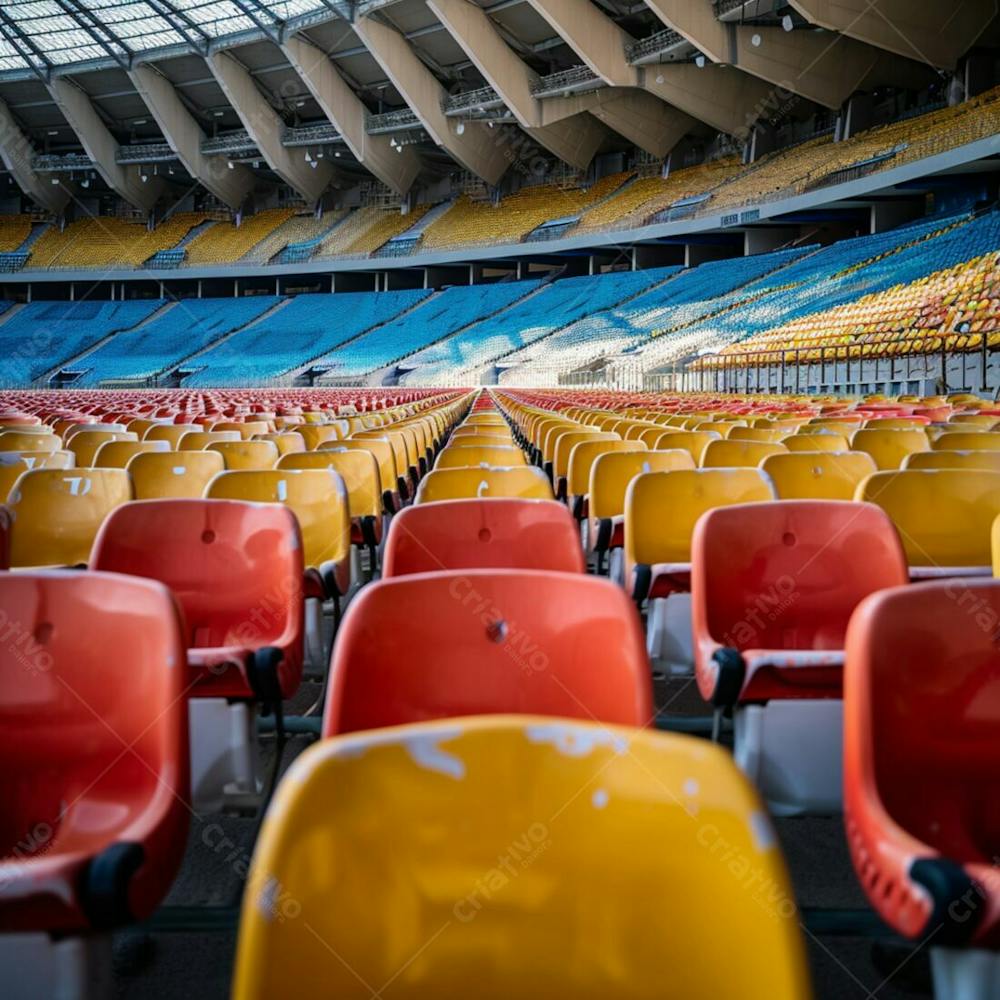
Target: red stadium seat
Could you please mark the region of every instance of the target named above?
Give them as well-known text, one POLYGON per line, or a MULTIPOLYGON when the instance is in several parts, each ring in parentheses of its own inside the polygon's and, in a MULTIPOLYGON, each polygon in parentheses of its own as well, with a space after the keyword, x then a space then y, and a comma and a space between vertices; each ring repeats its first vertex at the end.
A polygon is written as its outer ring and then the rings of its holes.
POLYGON ((701 694, 720 711, 735 709, 736 757, 775 808, 788 811, 837 809, 841 800, 840 770, 834 764, 841 756, 841 702, 844 639, 851 614, 863 598, 879 589, 901 585, 909 578, 901 542, 888 517, 876 506, 843 501, 806 500, 759 503, 717 508, 701 516, 692 541, 692 619, 696 676, 701 694))
POLYGON ((91 553, 94 568, 156 579, 172 588, 185 615, 188 663, 191 667, 193 794, 198 811, 217 811, 237 796, 255 804, 260 782, 252 701, 262 702, 279 713, 281 700, 292 696, 301 682, 304 653, 303 546, 294 514, 284 506, 223 500, 170 499, 133 502, 117 509, 104 523, 91 553))
POLYGON ((619 587, 586 575, 512 570, 470 570, 460 573, 427 573, 382 581, 365 588, 350 606, 335 644, 323 725, 325 735, 454 716, 520 712, 569 717, 638 726, 646 725, 652 717, 651 681, 638 614, 619 587))
POLYGON ((0 619, 17 627, 15 640, 0 644, 0 763, 4 776, 0 798, 0 931, 70 935, 116 926, 147 917, 162 900, 177 870, 186 845, 188 822, 188 729, 182 624, 169 590, 158 583, 109 574, 50 571, 0 574, 0 619), (34 849, 23 844, 31 835, 42 840, 34 849))
POLYGON ((386 542, 383 578, 426 572, 472 568, 509 568, 549 570, 582 573, 585 569, 578 526, 564 506, 553 501, 510 498, 494 498, 445 501, 406 508, 393 518, 386 542))
POLYGON ((1000 844, 1000 688, 998 684, 1000 601, 1000 581, 948 580, 897 588, 870 596, 856 611, 848 632, 845 678, 845 806, 847 834, 856 871, 872 905, 892 928, 909 939, 930 939, 938 997, 993 997, 1000 977, 1000 885, 996 865, 1000 844))

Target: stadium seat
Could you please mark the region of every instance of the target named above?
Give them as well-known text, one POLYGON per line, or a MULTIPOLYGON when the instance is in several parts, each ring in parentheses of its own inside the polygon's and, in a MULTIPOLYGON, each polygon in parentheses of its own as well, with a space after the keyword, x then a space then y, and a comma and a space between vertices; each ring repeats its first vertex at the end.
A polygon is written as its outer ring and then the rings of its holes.
POLYGON ((930 450, 930 444, 924 429, 909 429, 885 430, 870 428, 862 428, 854 433, 851 442, 851 450, 866 452, 871 455, 880 471, 888 471, 900 469, 904 461, 910 454, 930 450))
POLYGON ((15 567, 76 566, 86 565, 94 537, 108 513, 132 499, 132 486, 128 472, 121 469, 87 469, 34 469, 22 474, 6 500, 14 523, 11 538, 11 565, 15 567))
POLYGON ((415 498, 416 504, 455 499, 485 497, 518 497, 530 499, 555 499, 549 480, 540 469, 524 465, 505 468, 464 467, 441 469, 436 468, 422 479, 415 498))
POLYGON ((689 451, 696 465, 700 464, 703 455, 710 442, 722 439, 721 434, 716 430, 697 431, 669 431, 661 434, 654 443, 649 444, 650 448, 658 451, 679 449, 689 451))
POLYGON ((783 437, 781 441, 789 452, 816 452, 820 451, 837 452, 847 452, 851 447, 846 435, 830 432, 802 433, 800 432, 783 437))
POLYGON ((1000 618, 1000 582, 967 580, 932 582, 888 590, 869 597, 856 611, 848 632, 845 678, 845 820, 854 867, 872 905, 892 930, 914 941, 929 942, 937 997, 993 997, 1000 970, 1000 885, 996 877, 998 749, 1000 745, 1000 707, 996 677, 996 623, 1000 618))
POLYGON ((210 444, 225 442, 238 442, 242 439, 239 431, 192 431, 182 436, 176 446, 176 450, 191 451, 207 450, 210 444))
POLYGON ((82 468, 92 466, 98 451, 103 444, 114 441, 127 442, 134 442, 138 440, 137 436, 129 432, 121 431, 109 431, 85 430, 73 435, 67 439, 66 448, 74 453, 76 468, 82 468))
POLYGON ((0 453, 0 505, 6 502, 10 493, 19 477, 31 468, 27 461, 18 453, 11 452, 9 453, 0 453))
POLYGON ((10 568, 10 540, 12 523, 9 510, 4 506, 0 505, 0 570, 6 570, 10 568))
POLYGON ((179 450, 181 441, 187 433, 200 431, 199 425, 189 423, 185 424, 157 424, 147 429, 142 439, 146 441, 167 440, 172 450, 179 450))
POLYGON ((841 501, 796 500, 779 503, 757 503, 717 508, 706 513, 695 526, 691 560, 692 622, 697 683, 702 696, 715 707, 718 720, 723 710, 734 712, 736 761, 758 787, 774 813, 839 811, 841 806, 842 694, 843 650, 848 623, 855 606, 871 592, 907 583, 907 563, 897 534, 889 518, 877 507, 841 501))
POLYGON ((585 569, 578 528, 564 506, 545 500, 489 498, 445 501, 413 506, 402 511, 392 520, 387 537, 382 577, 387 578, 418 573, 475 568, 505 568, 547 570, 582 573, 585 569))
POLYGON ((947 450, 968 451, 981 450, 995 452, 1000 451, 1000 433, 986 432, 968 432, 950 431, 937 437, 932 446, 934 450, 947 450))
POLYGON ((90 996, 94 984, 111 979, 109 930, 148 917, 167 893, 184 855, 189 823, 187 717, 183 664, 185 653, 178 610, 167 588, 154 582, 107 574, 51 571, 0 574, 0 612, 5 622, 19 624, 19 637, 0 646, 0 757, 4 774, 0 828, 3 840, 0 864, 0 962, 8 974, 18 968, 18 981, 8 984, 18 996, 90 996))
MULTIPOLYGON (((607 553, 620 550, 624 540, 624 516, 627 487, 634 477, 642 473, 672 471, 682 469, 694 469, 695 463, 690 453, 682 449, 619 453, 600 455, 591 466, 588 494, 588 546, 597 556, 597 573, 604 573, 604 559, 607 553)), ((613 571, 612 576, 617 579, 621 574, 613 571)))
POLYGON ((589 512, 588 503, 591 469, 599 457, 606 454, 615 453, 619 454, 645 452, 647 448, 644 442, 637 440, 633 441, 596 439, 581 441, 572 448, 569 457, 566 491, 571 510, 577 520, 587 519, 589 512))
POLYGON ((876 504, 886 511, 900 534, 913 579, 923 579, 929 577, 987 575, 991 561, 990 533, 994 519, 1000 512, 1000 472, 977 470, 906 470, 876 473, 859 484, 854 499, 876 504))
MULTIPOLYGON (((339 450, 359 450, 367 452, 374 457, 378 465, 383 501, 384 513, 391 514, 397 510, 401 503, 410 500, 410 492, 405 479, 397 470, 394 451, 387 439, 352 439, 348 438, 329 445, 339 450)), ((326 445, 322 445, 318 450, 325 450, 326 445)))
POLYGON ((373 573, 377 562, 377 549, 383 538, 383 497, 378 465, 372 453, 361 450, 349 450, 328 441, 322 448, 313 452, 293 453, 280 457, 277 469, 302 469, 331 468, 340 475, 347 491, 352 524, 352 541, 355 545, 368 547, 373 573))
POLYGON ((761 467, 771 479, 778 498, 784 500, 853 500, 859 483, 877 471, 874 459, 866 452, 845 451, 841 452, 794 452, 787 454, 776 454, 765 459, 761 467))
POLYGON ((0 452, 39 451, 55 451, 62 449, 62 440, 58 435, 28 431, 2 431, 0 435, 0 452))
POLYGON ((222 455, 227 470, 264 470, 274 468, 279 458, 278 448, 273 442, 244 439, 239 441, 229 442, 216 442, 209 444, 206 450, 217 451, 222 455))
POLYGON ((694 1000, 739 996, 749 1000, 803 1000, 810 995, 796 908, 777 842, 756 796, 722 751, 690 738, 551 718, 496 716, 433 722, 330 739, 305 753, 278 795, 254 857, 243 904, 233 1000, 260 1000, 293 991, 302 1000, 366 998, 388 982, 405 998, 478 995, 488 1000, 524 995, 650 998, 663 995, 663 968, 670 968, 670 994, 694 1000), (724 850, 749 863, 773 902, 748 889, 720 858, 724 850), (726 961, 718 961, 719 939, 726 940, 726 961), (573 955, 572 962, 552 961, 559 953, 573 955), (627 849, 606 850, 627 837, 627 849))
POLYGON ((753 468, 761 465, 768 456, 785 453, 787 449, 779 443, 773 443, 726 439, 710 442, 703 453, 701 461, 701 468, 727 468, 744 467, 753 468))
POLYGON ((975 469, 1000 472, 1000 452, 987 450, 954 451, 946 450, 933 450, 929 452, 913 453, 904 463, 903 469, 975 469))
POLYGON ((91 464, 96 468, 127 468, 132 457, 138 454, 149 453, 160 453, 169 452, 169 444, 165 441, 124 441, 110 440, 99 446, 91 464))
POLYGON ((505 468, 520 466, 525 464, 524 456, 520 449, 512 446, 468 447, 456 443, 447 445, 437 456, 434 467, 435 471, 454 468, 480 467, 505 468))
POLYGON ((515 712, 575 718, 642 727, 652 718, 652 689, 639 618, 620 588, 578 573, 463 567, 461 572, 420 573, 384 580, 364 589, 350 609, 334 650, 323 727, 324 736, 446 717, 515 712))
POLYGON ((298 453, 306 450, 303 435, 295 431, 285 431, 272 433, 257 434, 250 440, 261 441, 269 441, 275 444, 280 457, 290 453, 298 453))
POLYGON ((144 453, 133 456, 126 467, 133 480, 135 499, 140 500, 165 498, 199 498, 203 496, 206 487, 213 477, 224 470, 224 459, 217 451, 173 451, 165 453, 144 453))
POLYGON ((303 661, 303 559, 301 538, 296 520, 289 508, 224 500, 171 499, 132 502, 112 512, 99 530, 91 555, 90 568, 158 580, 170 588, 182 609, 188 662, 191 669, 192 779, 193 803, 197 811, 218 811, 235 796, 256 798, 260 783, 254 720, 248 701, 258 701, 280 711, 280 701, 293 695, 300 684, 303 661))

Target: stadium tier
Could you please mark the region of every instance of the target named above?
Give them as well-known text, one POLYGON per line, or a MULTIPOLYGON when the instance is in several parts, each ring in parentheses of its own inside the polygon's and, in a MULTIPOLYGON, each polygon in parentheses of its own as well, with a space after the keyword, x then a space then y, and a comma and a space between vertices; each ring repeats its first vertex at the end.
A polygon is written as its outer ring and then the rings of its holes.
POLYGON ((20 0, 0 3, 0 1000, 1000 1000, 1000 0, 356 0, 20 0))

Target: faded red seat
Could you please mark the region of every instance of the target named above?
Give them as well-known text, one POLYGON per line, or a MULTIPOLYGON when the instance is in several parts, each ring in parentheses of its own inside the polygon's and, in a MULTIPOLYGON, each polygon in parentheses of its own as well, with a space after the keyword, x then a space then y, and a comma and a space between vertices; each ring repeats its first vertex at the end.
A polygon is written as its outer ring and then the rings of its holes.
MULTIPOLYGON (((847 833, 855 868, 873 906, 891 927, 912 940, 929 935, 931 946, 966 946, 996 952, 1000 947, 1000 883, 995 862, 1000 853, 1000 652, 1000 581, 948 580, 895 588, 869 597, 857 609, 848 631, 845 679, 845 808, 847 833)), ((947 995, 993 996, 989 989, 947 995)), ((961 979, 974 970, 949 969, 961 979)), ((1000 956, 992 955, 994 977, 1000 956)))
POLYGON ((301 680, 303 661, 303 550, 297 522, 291 510, 282 506, 223 500, 168 499, 133 502, 116 509, 105 521, 93 545, 92 568, 157 579, 172 589, 184 613, 189 662, 197 678, 193 694, 205 697, 256 698, 268 702, 294 694, 301 680))
POLYGON ((391 523, 385 548, 383 578, 426 572, 472 568, 504 568, 533 569, 583 573, 585 568, 578 526, 564 506, 553 501, 512 498, 484 498, 446 501, 409 507, 396 514, 391 523))
POLYGON ((456 716, 513 712, 560 716, 637 726, 646 725, 652 717, 651 679, 638 614, 620 587, 587 575, 536 571, 471 569, 463 572, 424 573, 380 581, 361 590, 346 615, 334 648, 323 729, 325 735, 456 716))
POLYGON ((167 588, 155 582, 95 572, 50 571, 0 574, 0 615, 5 623, 18 623, 16 637, 0 645, 0 896, 0 931, 76 932, 118 925, 147 917, 165 896, 178 868, 186 845, 189 811, 187 712, 183 635, 179 612, 167 588))
POLYGON ((845 501, 804 500, 757 503, 718 508, 703 515, 696 526, 692 546, 692 620, 696 676, 702 696, 719 709, 735 709, 735 756, 775 808, 791 811, 821 811, 840 808, 841 706, 845 635, 850 617, 860 600, 880 589, 905 584, 909 576, 903 547, 888 516, 876 506, 845 501))

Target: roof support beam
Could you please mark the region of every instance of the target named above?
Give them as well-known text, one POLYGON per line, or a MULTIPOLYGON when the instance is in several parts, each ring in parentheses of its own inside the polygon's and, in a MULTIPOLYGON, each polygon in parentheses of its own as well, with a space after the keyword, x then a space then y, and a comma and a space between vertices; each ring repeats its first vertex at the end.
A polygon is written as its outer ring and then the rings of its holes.
POLYGON ((406 195, 421 170, 420 158, 412 146, 392 146, 387 135, 368 135, 366 128, 367 109, 350 86, 340 75, 327 55, 300 36, 289 36, 281 45, 282 51, 323 111, 338 130, 358 162, 399 195, 406 195))
POLYGON ((280 178, 308 202, 315 203, 334 179, 334 168, 325 160, 314 159, 310 162, 283 146, 281 141, 284 122, 257 88, 248 70, 227 52, 212 52, 206 58, 207 63, 223 92, 265 160, 280 178))
POLYGON ((50 178, 39 176, 32 168, 31 161, 34 151, 30 142, 15 120, 6 103, 0 100, 0 158, 23 193, 45 209, 57 215, 63 211, 72 194, 64 182, 53 185, 50 178))
POLYGON ((599 91, 592 95, 595 100, 589 112, 609 127, 649 154, 658 158, 664 158, 679 141, 698 124, 693 118, 642 90, 629 88, 611 88, 599 91))
POLYGON ((605 131, 595 119, 584 113, 546 124, 544 103, 531 94, 531 85, 539 77, 506 43, 496 26, 482 8, 465 0, 428 0, 429 7, 508 107, 522 127, 533 140, 564 162, 578 169, 586 169, 605 136, 605 131))
POLYGON ((149 175, 142 166, 122 166, 116 163, 118 143, 102 119, 89 97, 66 77, 54 77, 47 85, 50 94, 106 184, 125 201, 147 213, 152 210, 163 188, 163 179, 155 175, 149 175), (144 175, 148 181, 141 181, 144 175))
POLYGON ((693 3, 688 0, 645 0, 647 5, 667 27, 674 29, 714 62, 734 66, 747 73, 830 108, 838 108, 865 80, 879 58, 879 50, 841 35, 804 30, 786 31, 776 26, 751 26, 719 21, 710 2, 693 3))
POLYGON ((493 133, 480 123, 458 123, 448 119, 441 108, 446 92, 436 78, 418 57, 404 37, 394 28, 373 17, 360 17, 353 24, 354 30, 420 121, 434 142, 471 172, 491 185, 496 185, 508 167, 514 151, 504 149, 503 130, 493 133))
POLYGON ((953 69, 959 57, 970 48, 997 14, 997 0, 953 0, 949 2, 915 3, 910 0, 835 0, 789 0, 790 5, 811 23, 843 34, 871 45, 938 68, 953 69))
POLYGON ((637 70, 628 63, 625 53, 626 44, 632 39, 615 22, 587 0, 528 0, 530 6, 536 10, 594 72, 610 86, 636 86, 638 81, 637 70))
POLYGON ((201 153, 201 143, 205 135, 197 121, 182 101, 171 83, 150 64, 138 64, 129 71, 129 77, 158 125, 164 137, 188 173, 213 195, 235 211, 254 187, 253 173, 244 164, 234 163, 230 170, 223 157, 209 157, 201 153))

